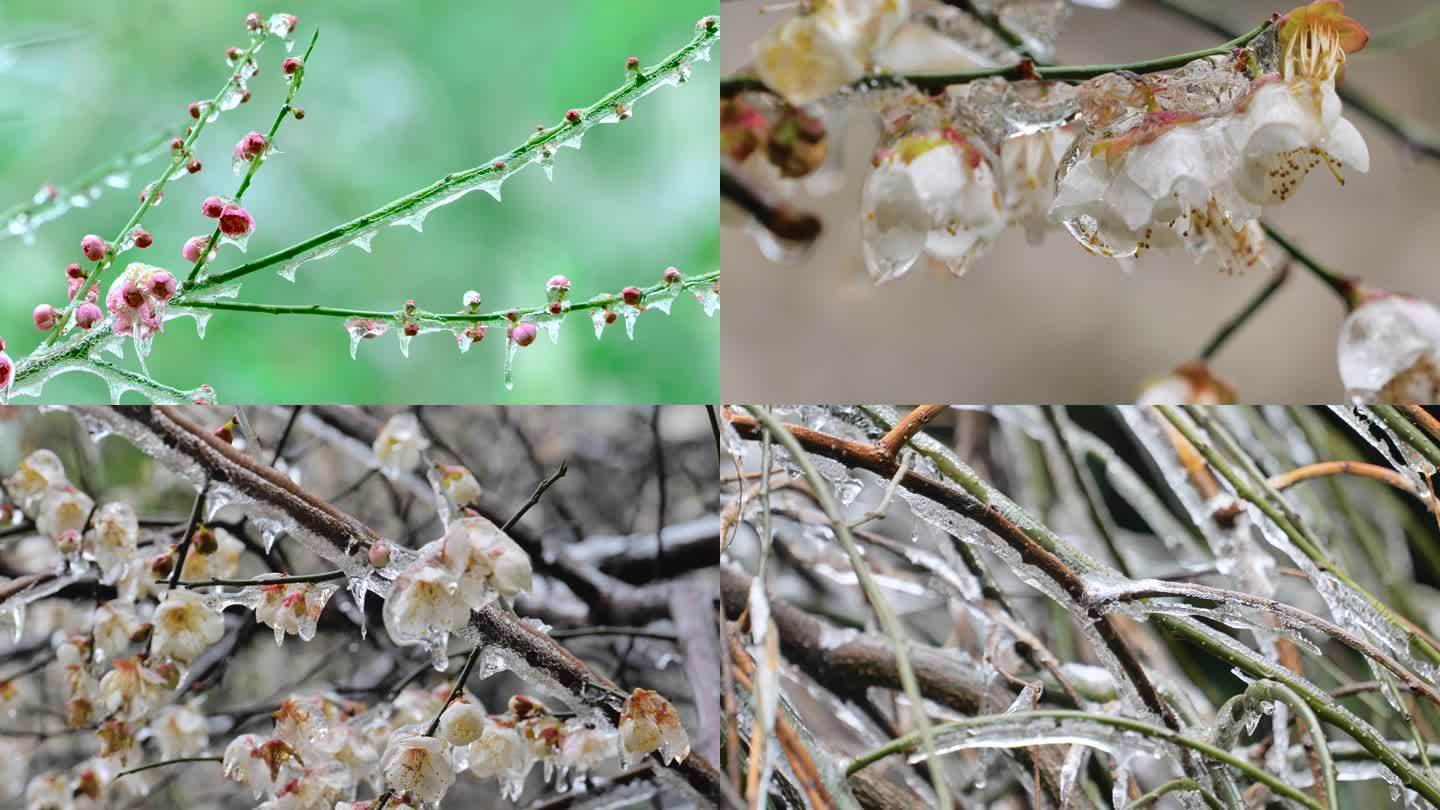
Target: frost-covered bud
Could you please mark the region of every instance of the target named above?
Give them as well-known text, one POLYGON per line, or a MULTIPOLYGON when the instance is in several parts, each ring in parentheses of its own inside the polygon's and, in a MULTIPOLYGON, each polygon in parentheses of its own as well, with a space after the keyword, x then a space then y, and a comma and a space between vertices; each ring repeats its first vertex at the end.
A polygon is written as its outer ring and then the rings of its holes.
POLYGON ((80 328, 88 330, 101 321, 103 316, 101 311, 97 304, 88 301, 79 305, 75 312, 75 322, 80 328))
POLYGON ((676 268, 673 266, 666 268, 663 274, 663 279, 666 284, 672 284, 679 283, 682 278, 680 271, 676 268))
POLYGON ((504 171, 506 168, 506 163, 502 160, 495 160, 492 164, 492 169, 499 171, 504 171))
POLYGON ((14 369, 14 364, 12 359, 4 352, 0 350, 0 391, 9 386, 13 377, 14 369))
POLYGON ((197 528, 191 537, 192 549, 196 552, 206 555, 214 553, 218 548, 218 542, 214 531, 202 523, 197 528))
POLYGON ((603 312, 603 319, 605 324, 608 325, 615 323, 618 318, 618 314, 614 310, 607 306, 603 312))
POLYGON ((630 759, 647 754, 658 749, 665 760, 677 763, 685 759, 690 749, 687 735, 672 704, 656 692, 637 687, 626 701, 621 711, 619 729, 625 757, 630 759))
POLYGON ((487 333, 488 329, 485 324, 475 324, 465 330, 464 335, 467 338, 473 343, 478 343, 482 341, 487 333))
POLYGON ((462 698, 451 704, 441 715, 438 731, 440 737, 453 745, 464 746, 480 738, 488 718, 482 706, 467 701, 462 698))
POLYGON ((430 804, 438 804, 455 781, 455 774, 445 750, 445 742, 436 738, 423 736, 401 729, 390 741, 381 759, 381 766, 387 786, 392 790, 408 792, 421 801, 430 804))
POLYGON ((173 589, 168 591, 153 617, 152 652, 156 655, 167 656, 183 662, 191 661, 209 646, 219 641, 224 633, 224 622, 220 614, 207 605, 203 597, 187 589, 173 589))
POLYGON ((638 307, 643 299, 643 293, 636 287, 631 286, 623 289, 621 293, 621 297, 624 304, 633 307, 638 307))
POLYGON ((420 428, 418 421, 412 412, 405 411, 390 418, 372 444, 372 451, 382 470, 391 478, 412 470, 419 463, 422 453, 429 445, 420 428))
POLYGON ((291 76, 302 70, 304 65, 302 59, 297 57, 287 57, 282 63, 282 71, 284 75, 291 76))
POLYGON ((150 247, 153 243, 153 236, 147 231, 142 228, 138 228, 131 232, 136 247, 142 249, 150 247))
POLYGON ((94 234, 90 234, 83 237, 81 241, 81 250, 87 259, 98 262, 104 258, 108 248, 108 246, 104 239, 94 234))
POLYGON ((418 335, 420 331, 420 328, 417 322, 406 320, 402 326, 402 333, 408 337, 413 337, 418 335))
POLYGON ((234 439, 234 430, 236 426, 236 422, 233 417, 229 419, 213 432, 216 437, 227 444, 232 444, 234 439))
MULTIPOLYGON (((139 194, 139 201, 143 204, 152 199, 152 192, 154 192, 154 183, 150 183, 145 186, 139 194)), ((153 202, 149 203, 153 206, 159 206, 163 201, 163 191, 153 194, 153 202)))
POLYGON ((56 312, 53 306, 49 304, 40 304, 35 307, 32 313, 32 318, 35 326, 38 330, 47 331, 54 327, 56 320, 56 312))
POLYGON ((221 232, 227 236, 234 238, 242 237, 254 230, 255 224, 252 215, 245 209, 236 205, 229 205, 224 208, 219 219, 221 232))
POLYGON ((146 291, 160 301, 167 301, 174 296, 178 286, 177 281, 173 275, 166 271, 162 270, 151 275, 146 283, 146 291))
POLYGON ((187 165, 187 172, 190 174, 198 174, 203 168, 203 164, 197 159, 192 159, 187 165))
POLYGON ((185 260, 193 263, 199 261, 202 254, 205 250, 210 241, 211 237, 207 235, 197 235, 186 241, 182 248, 182 256, 185 260))
POLYGON ((626 61, 626 69, 629 71, 638 71, 640 66, 640 60, 635 56, 629 56, 626 61))
POLYGON ((482 301, 480 292, 473 290, 468 290, 462 297, 462 304, 473 313, 480 307, 482 301))
POLYGON ((196 119, 200 118, 203 110, 207 106, 207 102, 203 101, 193 101, 188 107, 188 112, 191 118, 196 119))
POLYGON ((235 62, 239 60, 243 53, 238 47, 230 47, 225 50, 226 59, 230 62, 235 62))
POLYGON ((547 281, 546 288, 547 295, 554 296, 562 296, 569 292, 571 286, 570 281, 565 275, 554 275, 547 281))
POLYGON ((177 136, 172 139, 170 146, 173 151, 179 151, 184 149, 184 140, 177 136))
POLYGON ((264 23, 260 15, 256 12, 251 12, 246 15, 245 20, 245 26, 247 30, 254 31, 261 31, 264 27, 264 23))
POLYGON ((566 121, 571 124, 578 124, 581 120, 581 114, 580 110, 572 108, 573 109, 568 110, 565 116, 566 121))
POLYGON ((391 557, 388 544, 383 542, 374 542, 368 550, 367 555, 370 564, 377 569, 382 569, 389 564, 391 557))
POLYGON ((478 502, 482 490, 473 474, 465 467, 461 465, 444 465, 440 467, 439 488, 442 494, 453 504, 458 508, 478 502))
POLYGON ((220 217, 225 207, 225 203, 220 197, 211 195, 202 202, 202 215, 208 218, 217 219, 220 217))
POLYGON ((83 279, 87 278, 87 274, 78 263, 72 263, 66 266, 66 274, 68 278, 75 279, 83 279))
POLYGON ((264 135, 255 131, 245 135, 238 143, 235 151, 237 158, 252 159, 264 153, 267 145, 267 141, 264 135))
POLYGON ((1434 402, 1440 399, 1440 308, 1425 300, 1383 291, 1359 289, 1352 297, 1359 302, 1347 316, 1340 329, 1337 351, 1339 375, 1349 396, 1366 400, 1390 402, 1434 402))
POLYGON ((509 338, 517 345, 523 347, 531 345, 534 341, 537 335, 537 328, 534 323, 526 321, 512 325, 508 331, 509 338))
POLYGON ((148 563, 148 567, 151 574, 158 578, 162 579, 167 577, 173 572, 175 563, 174 558, 170 553, 153 556, 148 563))

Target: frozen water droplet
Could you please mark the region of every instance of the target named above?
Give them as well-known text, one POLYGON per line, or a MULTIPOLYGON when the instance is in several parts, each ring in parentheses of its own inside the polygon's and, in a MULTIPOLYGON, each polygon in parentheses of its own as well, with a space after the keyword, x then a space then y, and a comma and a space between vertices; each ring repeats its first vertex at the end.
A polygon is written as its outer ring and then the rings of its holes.
POLYGON ((619 308, 620 314, 624 321, 626 334, 629 340, 634 340, 634 328, 635 322, 638 318, 641 310, 638 308, 623 304, 619 308))
POLYGON ((403 357, 409 359, 409 349, 413 336, 409 334, 403 328, 396 331, 400 349, 403 357))
POLYGON ((371 253, 371 244, 376 233, 375 231, 365 231, 355 237, 350 243, 367 253, 371 253))
POLYGON ((296 273, 299 267, 298 263, 284 263, 277 271, 279 276, 283 279, 291 283, 295 283, 296 273))
MULTIPOLYGON (((252 231, 237 237, 229 236, 222 233, 220 239, 220 245, 228 244, 233 245, 239 249, 244 254, 249 241, 252 231)), ((293 280, 293 272, 290 280, 293 280)), ((283 273, 283 267, 281 272, 283 273)))
MULTIPOLYGON (((356 358, 358 345, 362 339, 373 339, 385 333, 390 325, 384 320, 369 318, 353 318, 345 321, 345 328, 350 338, 350 352, 352 360, 356 358)), ((402 351, 408 350, 408 342, 402 345, 402 351)))
POLYGON ((479 188, 492 196, 497 202, 501 202, 501 191, 504 177, 497 176, 489 180, 480 183, 478 187, 479 188))
POLYGON ((693 292, 697 300, 701 305, 706 315, 712 317, 720 308, 720 296, 718 291, 712 285, 694 290, 693 292))
POLYGON ((504 385, 507 390, 513 390, 513 365, 515 356, 518 350, 518 345, 512 340, 507 340, 504 361, 504 385))
POLYGON ((652 307, 668 315, 670 314, 672 305, 680 293, 682 285, 677 283, 667 285, 660 290, 646 295, 643 303, 648 308, 652 307))

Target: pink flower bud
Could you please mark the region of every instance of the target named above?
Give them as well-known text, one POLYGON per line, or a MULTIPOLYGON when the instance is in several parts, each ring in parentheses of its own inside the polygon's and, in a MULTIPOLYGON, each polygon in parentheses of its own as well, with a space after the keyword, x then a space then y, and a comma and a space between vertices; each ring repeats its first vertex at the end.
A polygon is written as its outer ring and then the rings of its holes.
POLYGON ((97 262, 104 258, 108 248, 107 243, 100 237, 93 234, 89 234, 82 238, 81 245, 81 250, 88 260, 97 262))
POLYGON ((102 319, 102 314, 100 309, 97 304, 88 301, 83 303, 76 309, 75 318, 76 324, 81 328, 86 330, 90 329, 102 319))
POLYGON ((203 164, 198 160, 191 160, 187 166, 187 172, 190 174, 198 174, 203 168, 203 164))
POLYGON ((607 325, 612 324, 617 320, 618 316, 613 310, 606 308, 604 312, 604 320, 607 325))
POLYGON ((182 249, 182 256, 185 260, 193 263, 199 260, 203 251, 205 250, 211 238, 205 235, 199 235, 193 237, 186 242, 182 249))
POLYGON ((300 58, 294 57, 288 57, 282 63, 282 72, 286 75, 292 75, 303 68, 303 62, 300 58))
POLYGON ((631 56, 626 59, 626 70, 637 71, 639 68, 640 63, 638 57, 631 56))
POLYGON ((681 274, 679 270, 673 266, 666 268, 662 277, 667 284, 673 284, 678 283, 681 279, 681 274))
POLYGON ((469 290, 463 295, 462 300, 463 305, 468 308, 473 310, 479 307, 482 301, 480 292, 473 290, 469 290))
POLYGON ((256 12, 250 12, 245 18, 245 25, 248 30, 257 31, 263 29, 263 22, 261 16, 256 12))
POLYGON ((72 263, 66 266, 66 276, 73 279, 76 278, 84 279, 87 275, 78 263, 72 263))
POLYGON ((627 305, 634 307, 639 306, 643 296, 642 292, 636 287, 631 286, 623 289, 621 295, 623 302, 627 305))
POLYGON ((220 217, 220 228, 222 233, 233 238, 241 237, 251 232, 255 226, 254 220, 250 213, 240 206, 230 205, 224 208, 220 217))
POLYGON ((581 120, 581 112, 577 109, 573 109, 568 110, 565 117, 567 121, 572 124, 578 124, 581 120))
POLYGON ((242 138, 236 149, 238 155, 243 158, 252 159, 262 154, 266 148, 267 142, 265 136, 258 132, 251 132, 242 138))
POLYGON ((546 287, 547 293, 551 294, 568 292, 570 288, 570 281, 565 275, 555 275, 548 280, 546 287))
POLYGON ((305 117, 305 110, 300 107, 295 107, 292 109, 292 113, 295 119, 299 120, 303 120, 305 117))
POLYGON ((174 276, 165 270, 152 274, 147 283, 148 289, 153 296, 161 301, 167 301, 175 294, 178 285, 174 276))
POLYGON ((519 346, 524 347, 528 346, 533 343, 537 335, 537 328, 535 324, 527 321, 518 323, 512 326, 508 331, 508 335, 511 340, 519 346))
POLYGON ((48 304, 40 304, 33 310, 32 317, 36 328, 42 331, 47 331, 53 328, 55 324, 56 316, 55 308, 48 304))
POLYGON ((376 542, 370 546, 367 556, 371 565, 376 568, 383 568, 390 563, 390 552, 387 544, 382 542, 376 542))
MULTIPOLYGON (((146 185, 139 194, 139 200, 143 203, 150 199, 154 185, 155 184, 151 183, 146 185)), ((163 191, 154 196, 152 205, 160 205, 163 201, 163 191)))
POLYGON ((188 108, 189 115, 194 119, 199 119, 203 108, 206 103, 202 101, 195 101, 190 104, 188 108))
POLYGON ((144 294, 140 287, 127 279, 124 283, 121 289, 121 297, 126 305, 132 308, 138 308, 142 306, 144 302, 144 294))
POLYGON ((153 243, 153 237, 148 231, 138 228, 132 232, 134 239, 135 247, 143 249, 150 247, 153 243))
POLYGON ((172 150, 178 151, 184 149, 184 140, 178 136, 172 139, 170 146, 172 150))
POLYGON ((564 308, 561 302, 557 300, 550 303, 548 307, 549 313, 553 315, 559 315, 563 312, 564 308))
POLYGON ((487 333, 488 329, 485 324, 475 324, 465 330, 464 335, 470 339, 472 343, 479 343, 484 339, 487 333))
POLYGON ((403 334, 409 337, 413 337, 419 334, 419 325, 412 321, 408 321, 404 323, 402 328, 403 334))
POLYGON ((11 382, 13 375, 14 364, 10 357, 0 350, 0 389, 7 387, 11 382))
POLYGON ((492 168, 497 171, 504 171, 506 168, 506 163, 502 160, 497 160, 492 163, 492 168))
POLYGON ((202 203, 202 213, 206 218, 218 219, 225 208, 225 203, 217 196, 209 196, 202 203))
POLYGON ((70 278, 67 283, 67 298, 73 300, 80 290, 84 285, 86 280, 82 277, 70 278))

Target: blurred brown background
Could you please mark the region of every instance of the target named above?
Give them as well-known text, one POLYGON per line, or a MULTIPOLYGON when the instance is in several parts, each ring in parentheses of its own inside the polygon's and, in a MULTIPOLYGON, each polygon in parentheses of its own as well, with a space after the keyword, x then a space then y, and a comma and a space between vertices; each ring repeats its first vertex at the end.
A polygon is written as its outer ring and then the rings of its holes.
MULTIPOLYGON (((854 117, 846 147, 847 183, 833 195, 807 201, 827 230, 806 260, 794 266, 766 261, 744 229, 726 224, 721 237, 727 302, 722 328, 722 389, 727 400, 798 401, 1132 402, 1142 382, 1197 354, 1213 333, 1267 281, 1268 272, 1222 277, 1210 261, 1195 264, 1183 250, 1148 253, 1130 276, 1112 260, 1090 256, 1061 230, 1052 231, 1040 247, 1031 247, 1015 227, 960 280, 919 267, 899 281, 876 289, 865 275, 858 230, 860 190, 876 131, 854 117)), ((1435 205, 1440 163, 1411 156, 1403 143, 1351 112, 1371 151, 1371 170, 1366 176, 1348 172, 1344 189, 1324 172, 1313 172, 1294 199, 1270 211, 1269 221, 1328 266, 1382 287, 1440 300, 1435 254, 1440 246, 1440 214, 1435 205)), ((1344 396, 1335 367, 1336 333, 1344 311, 1333 295, 1296 265, 1290 283, 1216 356, 1214 368, 1238 387, 1243 402, 1335 402, 1344 396)), ((1134 61, 1216 45, 1217 37, 1142 0, 1132 0, 1111 11, 1077 8, 1058 44, 1056 62, 1070 64, 1134 61)), ((1361 52, 1347 64, 1348 81, 1418 126, 1440 128, 1434 77, 1440 61, 1433 39, 1399 52, 1361 52)), ((751 43, 782 16, 756 13, 757 2, 726 3, 722 69, 727 76, 748 62, 751 43)), ((1431 6, 1422 0, 1350 0, 1346 10, 1374 33, 1402 23, 1431 6)), ((1209 14, 1243 30, 1289 5, 1216 0, 1209 14)))

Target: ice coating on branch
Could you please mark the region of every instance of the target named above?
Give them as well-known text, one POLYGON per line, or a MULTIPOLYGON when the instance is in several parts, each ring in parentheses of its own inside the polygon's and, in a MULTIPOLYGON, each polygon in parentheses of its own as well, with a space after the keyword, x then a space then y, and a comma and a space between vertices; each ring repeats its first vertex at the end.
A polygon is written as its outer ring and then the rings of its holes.
POLYGON ((170 153, 169 136, 157 139, 104 167, 97 179, 80 186, 64 186, 48 183, 41 186, 30 198, 27 206, 20 210, 13 210, 6 219, 0 221, 0 240, 18 237, 26 247, 34 244, 36 231, 43 225, 56 219, 77 208, 88 208, 104 194, 107 189, 125 189, 131 186, 134 170, 170 153))
POLYGON ((1398 294, 1372 293, 1348 314, 1340 328, 1337 353, 1339 374, 1348 396, 1361 400, 1395 402, 1433 402, 1440 398, 1440 308, 1427 301, 1398 294))

